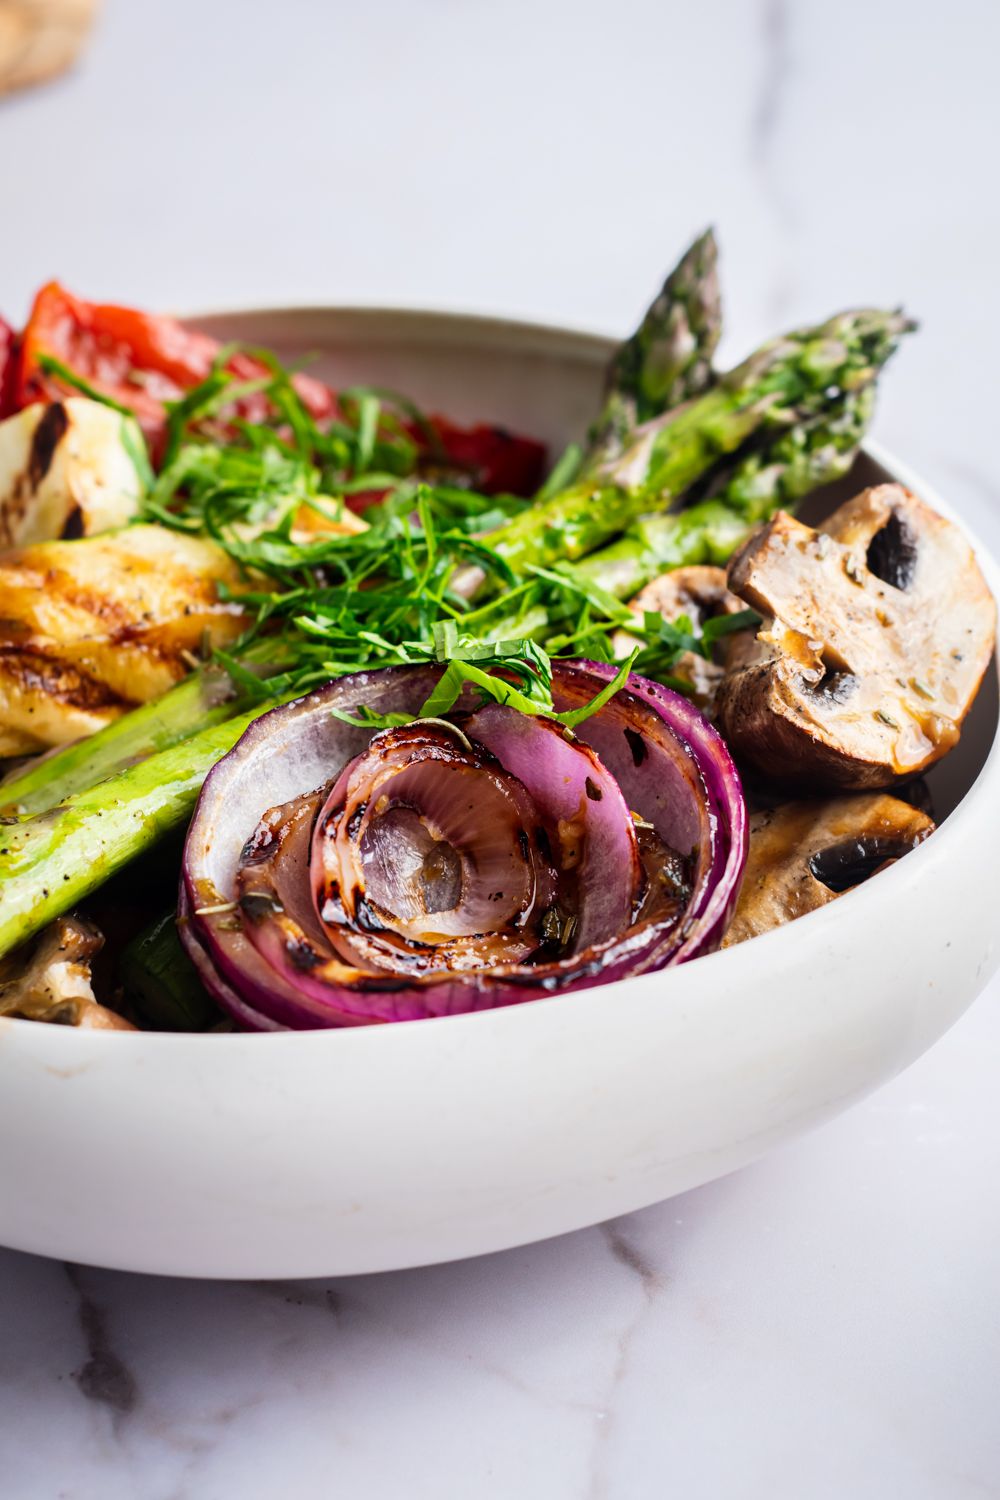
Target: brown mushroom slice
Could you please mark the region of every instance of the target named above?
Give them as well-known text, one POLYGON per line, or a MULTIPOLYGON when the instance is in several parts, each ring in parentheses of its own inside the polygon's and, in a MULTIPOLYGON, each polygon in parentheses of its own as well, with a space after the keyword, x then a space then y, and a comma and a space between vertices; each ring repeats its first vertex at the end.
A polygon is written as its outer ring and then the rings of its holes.
POLYGON ((921 811, 885 793, 866 793, 826 800, 790 803, 751 815, 748 859, 739 901, 722 946, 730 946, 781 925, 833 901, 915 847, 934 830, 934 822, 921 811))
MULTIPOLYGON (((663 574, 650 582, 630 601, 630 607, 639 613, 654 612, 671 622, 683 615, 689 618, 696 631, 700 631, 705 621, 720 615, 740 613, 745 606, 728 590, 725 569, 707 565, 688 565, 663 574)), ((677 660, 673 669, 677 676, 689 680, 693 687, 692 697, 703 709, 711 706, 725 667, 693 652, 685 652, 677 660)), ((639 643, 626 629, 615 632, 614 642, 617 653, 623 657, 639 643)))
POLYGON ((0 1016, 57 1023, 89 1029, 136 1030, 123 1016, 96 1002, 91 983, 91 961, 103 944, 103 938, 94 926, 79 917, 61 917, 44 929, 28 957, 22 951, 11 954, 0 967, 0 1016))
POLYGON ((769 776, 788 782, 854 788, 886 786, 934 763, 954 745, 993 651, 997 608, 962 531, 897 484, 886 484, 867 490, 837 510, 819 533, 781 511, 732 559, 728 573, 729 588, 765 617, 751 654, 729 671, 717 694, 720 727, 739 756, 769 776))

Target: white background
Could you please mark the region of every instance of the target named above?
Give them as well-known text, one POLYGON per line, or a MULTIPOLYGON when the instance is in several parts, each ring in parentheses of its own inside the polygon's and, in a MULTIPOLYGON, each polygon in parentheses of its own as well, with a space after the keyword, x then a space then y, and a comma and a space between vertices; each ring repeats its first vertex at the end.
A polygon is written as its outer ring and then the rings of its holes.
MULTIPOLYGON (((57 274, 81 294, 172 308, 318 300, 411 303, 526 315, 624 333, 690 235, 713 220, 723 240, 729 357, 776 329, 855 301, 901 301, 924 322, 887 377, 876 432, 955 503, 994 550, 1000 547, 999 298, 1000 9, 993 0, 758 0, 617 0, 617 4, 430 1, 112 0, 84 65, 69 79, 0 105, 0 308, 19 320, 39 282, 57 274)), ((264 1496, 517 1497, 521 1500, 729 1500, 945 1500, 1000 1495, 1000 1100, 1000 988, 996 984, 930 1056, 849 1116, 733 1178, 605 1228, 463 1266, 337 1283, 272 1288, 176 1283, 81 1271, 0 1251, 0 1492, 14 1500, 254 1500, 264 1496)))

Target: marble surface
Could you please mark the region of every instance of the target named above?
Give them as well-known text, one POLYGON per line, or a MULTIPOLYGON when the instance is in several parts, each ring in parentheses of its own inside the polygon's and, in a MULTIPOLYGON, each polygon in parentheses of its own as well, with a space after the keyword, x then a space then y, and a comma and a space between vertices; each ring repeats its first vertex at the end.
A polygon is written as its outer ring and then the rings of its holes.
MULTIPOLYGON (((953 500, 994 549, 1000 549, 996 352, 1000 345, 1000 214, 995 193, 1000 9, 990 0, 960 0, 945 9, 901 0, 724 0, 594 3, 378 0, 365 7, 250 0, 111 0, 84 68, 61 84, 0 105, 5 187, 0 302, 19 317, 39 280, 57 273, 82 292, 175 307, 304 300, 410 302, 531 315, 622 332, 689 233, 711 218, 721 229, 731 355, 774 328, 855 300, 903 300, 925 323, 888 378, 877 433, 953 500)), ((519 1500, 729 1500, 964 1500, 1000 1494, 1000 1092, 1000 984, 927 1057, 852 1113, 732 1178, 618 1222, 535 1247, 461 1265, 331 1283, 248 1285, 153 1281, 0 1252, 0 1492, 6 1500, 306 1500, 356 1490, 373 1499, 518 1495, 519 1500)))

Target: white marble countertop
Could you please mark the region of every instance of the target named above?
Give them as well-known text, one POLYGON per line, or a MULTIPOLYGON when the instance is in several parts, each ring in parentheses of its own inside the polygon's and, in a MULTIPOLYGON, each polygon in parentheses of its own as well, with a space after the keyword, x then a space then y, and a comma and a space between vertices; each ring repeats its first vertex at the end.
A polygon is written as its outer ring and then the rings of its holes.
MULTIPOLYGON (((56 273, 84 294, 175 307, 297 300, 409 302, 525 314, 624 332, 690 232, 714 219, 723 241, 731 355, 771 330, 852 301, 903 300, 925 323, 888 377, 877 434, 950 497, 993 548, 1000 547, 996 350, 1000 347, 1000 209, 995 195, 1000 9, 990 0, 933 7, 904 0, 723 0, 593 3, 374 0, 368 7, 248 0, 112 0, 85 66, 69 80, 0 106, 4 185, 0 302, 19 318, 39 280, 56 273)), ((1000 1494, 1000 1091, 1000 983, 929 1056, 848 1116, 732 1178, 610 1225, 478 1262, 333 1283, 251 1285, 171 1282, 72 1267, 0 1251, 0 1491, 6 1500, 307 1500, 356 1491, 373 1500, 518 1496, 518 1500, 886 1500, 962 1500, 1000 1494)))

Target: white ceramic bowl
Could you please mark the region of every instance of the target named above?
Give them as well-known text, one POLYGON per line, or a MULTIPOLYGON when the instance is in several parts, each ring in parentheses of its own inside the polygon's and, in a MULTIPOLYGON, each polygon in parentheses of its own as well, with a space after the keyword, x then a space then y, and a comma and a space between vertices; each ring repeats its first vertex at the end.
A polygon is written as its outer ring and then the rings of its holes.
MULTIPOLYGON (((263 1035, 100 1034, 7 1020, 0 1027, 0 1242, 31 1251, 132 1270, 200 1276, 299 1277, 395 1268, 487 1252, 567 1231, 662 1199, 738 1167, 773 1145, 835 1113, 910 1063, 946 1030, 977 994, 997 963, 996 879, 1000 797, 996 675, 991 669, 960 746, 931 779, 945 822, 929 841, 863 888, 781 930, 678 969, 496 1012, 367 1029, 263 1035)), ((321 351, 320 371, 341 382, 362 380, 395 386, 460 419, 488 416, 559 444, 582 429, 595 404, 607 344, 596 338, 542 327, 423 313, 325 309, 237 314, 197 320, 217 332, 295 353, 321 351)), ((873 450, 859 464, 849 490, 888 474, 902 478, 946 514, 949 508, 890 458, 873 450)), ((990 586, 1000 593, 998 569, 979 549, 990 586)))

